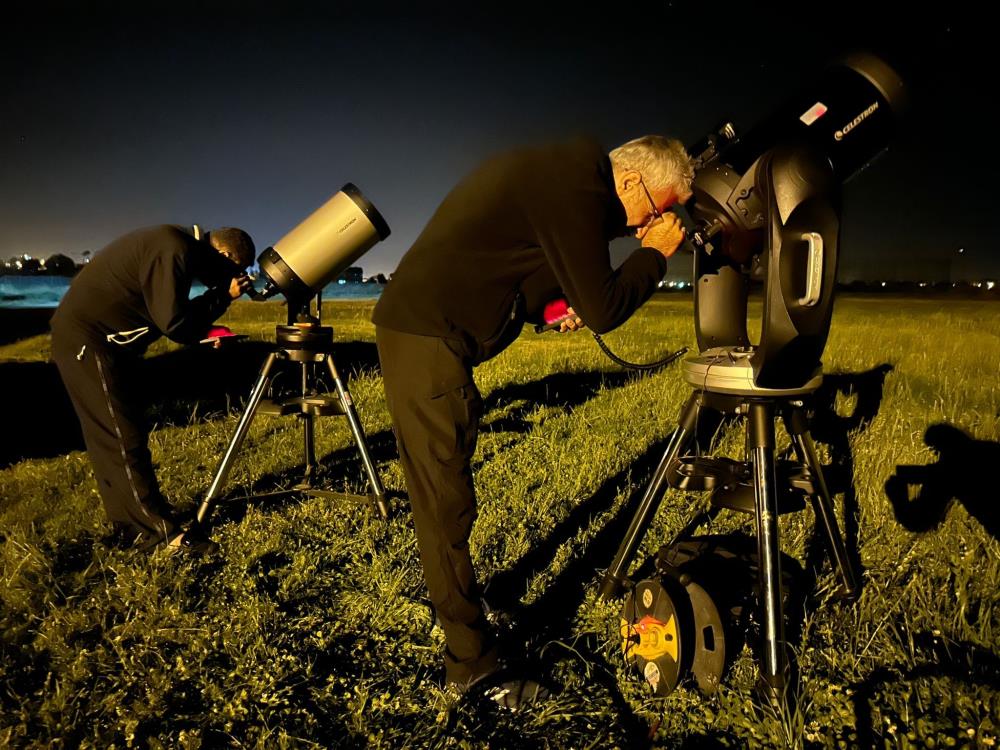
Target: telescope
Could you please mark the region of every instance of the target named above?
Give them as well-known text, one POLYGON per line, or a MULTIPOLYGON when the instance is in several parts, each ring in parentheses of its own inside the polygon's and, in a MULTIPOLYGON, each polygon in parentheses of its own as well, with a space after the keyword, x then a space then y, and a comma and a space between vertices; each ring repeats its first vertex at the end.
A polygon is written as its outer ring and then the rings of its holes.
POLYGON ((276 345, 264 363, 229 444, 218 465, 207 493, 197 511, 196 524, 204 524, 226 481, 255 416, 260 413, 276 416, 294 416, 302 423, 304 470, 302 480, 291 489, 269 494, 280 495, 290 492, 370 503, 382 518, 389 516, 385 491, 372 459, 354 401, 334 362, 333 327, 322 325, 322 289, 391 232, 388 225, 376 208, 353 183, 348 184, 257 258, 265 284, 263 290, 249 295, 258 302, 280 293, 287 299, 287 325, 276 325, 276 345), (316 458, 314 427, 317 416, 346 416, 369 484, 365 496, 315 487, 319 465, 316 458), (298 389, 292 396, 267 398, 278 363, 288 363, 298 369, 298 389), (327 374, 335 389, 327 393, 323 381, 327 374), (315 297, 315 317, 310 308, 315 297))
POLYGON ((352 265, 376 243, 387 238, 390 233, 389 226, 375 207, 353 183, 346 183, 342 189, 276 243, 262 252, 257 261, 266 286, 253 297, 260 300, 269 298, 280 292, 290 301, 300 302, 320 293, 324 287, 352 265))
POLYGON ((840 60, 744 136, 727 122, 690 150, 696 166, 690 202, 678 212, 689 226, 688 249, 694 253, 694 318, 699 353, 683 362, 683 377, 693 389, 615 557, 601 584, 600 595, 608 599, 627 590, 621 617, 622 652, 658 695, 667 695, 683 678, 692 677, 704 692, 717 688, 734 647, 732 612, 751 611, 760 628, 760 685, 771 699, 782 697, 794 671, 785 637, 784 601, 788 596, 778 536, 777 515, 812 506, 844 598, 856 598, 859 582, 837 524, 832 501, 808 428, 807 401, 822 383, 822 358, 832 314, 840 241, 840 187, 868 166, 889 146, 905 107, 904 81, 885 60, 867 53, 855 53, 840 60), (756 550, 736 549, 718 537, 692 537, 700 524, 692 522, 656 556, 654 577, 633 584, 626 576, 630 565, 667 489, 711 492, 709 518, 725 509, 746 513, 755 518, 756 550), (746 423, 745 451, 737 459, 711 455, 713 437, 724 420, 746 423), (750 278, 763 276, 763 306, 760 339, 752 343, 746 327, 750 278), (780 415, 791 439, 795 460, 776 458, 775 421, 780 415), (731 560, 756 579, 734 598, 731 560))
POLYGON ((839 250, 840 186, 864 169, 888 147, 906 103, 903 81, 885 61, 869 53, 853 53, 831 66, 815 82, 742 137, 727 123, 690 150, 697 168, 688 209, 693 229, 689 238, 694 254, 695 330, 702 355, 723 347, 738 347, 745 360, 731 375, 737 388, 763 388, 802 384, 818 369, 830 324, 839 250), (760 341, 751 347, 746 326, 747 301, 751 271, 765 273, 764 317, 760 341))

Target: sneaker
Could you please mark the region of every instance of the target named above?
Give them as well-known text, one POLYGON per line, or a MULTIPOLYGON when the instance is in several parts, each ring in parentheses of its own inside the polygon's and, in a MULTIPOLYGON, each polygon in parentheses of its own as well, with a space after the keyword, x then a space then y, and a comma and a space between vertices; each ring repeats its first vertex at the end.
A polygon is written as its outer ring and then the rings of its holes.
POLYGON ((501 664, 495 669, 477 677, 465 686, 455 686, 460 693, 489 700, 501 708, 515 712, 526 705, 548 698, 552 695, 552 691, 538 681, 501 664))
POLYGON ((521 707, 551 697, 551 691, 537 681, 524 677, 503 681, 484 690, 483 697, 493 702, 503 709, 517 712, 521 707))

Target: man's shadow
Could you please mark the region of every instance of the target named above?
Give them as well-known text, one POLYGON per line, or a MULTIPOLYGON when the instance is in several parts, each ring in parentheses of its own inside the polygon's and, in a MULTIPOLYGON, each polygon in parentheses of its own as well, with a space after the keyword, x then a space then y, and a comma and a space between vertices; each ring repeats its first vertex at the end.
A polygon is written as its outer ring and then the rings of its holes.
POLYGON ((1000 506, 995 485, 988 477, 1000 463, 1000 443, 984 440, 977 440, 961 429, 946 423, 939 423, 930 426, 925 432, 924 441, 939 457, 936 463, 925 465, 897 465, 895 473, 885 483, 885 492, 893 507, 897 519, 906 529, 916 532, 926 532, 937 528, 946 518, 949 509, 955 500, 964 505, 969 515, 977 519, 995 539, 1000 539, 1000 506))
MULTIPOLYGON (((133 381, 148 403, 147 414, 151 425, 184 425, 217 419, 240 407, 247 397, 272 346, 265 342, 238 342, 218 351, 203 347, 187 347, 143 360, 133 381)), ((0 378, 8 397, 4 409, 4 421, 8 428, 0 432, 0 469, 29 458, 49 458, 85 448, 79 423, 55 365, 49 362, 2 362, 0 366, 0 378)), ((334 343, 333 356, 343 378, 365 371, 378 370, 378 359, 374 343, 356 342, 334 343)), ((290 390, 297 386, 299 375, 291 365, 284 365, 273 381, 277 389, 290 390)), ((323 383, 329 388, 329 378, 324 374, 323 383)))

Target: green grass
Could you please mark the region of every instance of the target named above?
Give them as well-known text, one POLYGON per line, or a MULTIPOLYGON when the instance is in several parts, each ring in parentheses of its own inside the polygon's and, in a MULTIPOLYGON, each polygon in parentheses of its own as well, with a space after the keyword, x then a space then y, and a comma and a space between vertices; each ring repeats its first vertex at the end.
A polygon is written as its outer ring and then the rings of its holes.
MULTIPOLYGON (((835 498, 839 510, 846 499, 865 578, 858 603, 837 603, 830 566, 818 570, 797 650, 801 675, 796 712, 775 716, 759 706, 752 688, 757 670, 749 649, 741 653, 712 698, 682 687, 665 699, 654 699, 623 664, 617 630, 620 604, 599 602, 594 593, 688 391, 676 366, 640 379, 624 378, 585 334, 535 336, 527 331, 506 353, 476 370, 487 409, 475 462, 480 514, 470 542, 480 578, 514 592, 516 621, 533 635, 523 647, 550 667, 562 693, 519 715, 498 714, 454 698, 440 688, 442 639, 425 604, 422 576, 379 375, 365 368, 349 383, 384 482, 396 496, 388 523, 357 506, 310 498, 277 504, 250 499, 253 490, 295 483, 302 450, 293 420, 256 419, 215 518, 222 555, 207 561, 119 550, 106 545, 107 527, 84 452, 20 462, 0 471, 0 745, 51 747, 450 747, 627 748, 649 741, 656 747, 854 747, 994 747, 1000 730, 1000 545, 980 521, 1000 516, 994 466, 953 459, 960 499, 930 531, 910 532, 900 524, 883 487, 898 465, 933 465, 938 458, 923 438, 929 425, 947 424, 965 431, 992 457, 1000 451, 1000 304, 841 298, 836 311, 824 367, 842 387, 819 453, 844 473, 849 485, 835 498)), ((194 509, 235 426, 236 412, 204 420, 192 405, 192 420, 155 429, 150 443, 164 492, 180 509, 194 509)), ((642 360, 693 341, 690 299, 656 299, 606 340, 621 356, 642 360)), ((328 457, 324 485, 359 490, 365 485, 345 421, 330 418, 317 427, 317 453, 328 457)), ((683 526, 705 500, 670 492, 638 556, 644 560, 683 526)), ((340 342, 373 342, 369 303, 334 303, 324 308, 340 342)), ((223 322, 266 341, 284 308, 240 302, 223 322)), ((812 540, 813 518, 808 511, 781 519, 783 550, 802 560, 812 540)), ((0 360, 45 360, 49 341, 43 335, 0 348, 0 360)), ((713 532, 750 526, 732 514, 716 521, 713 532)), ((728 434, 722 445, 738 446, 739 435, 728 434)))

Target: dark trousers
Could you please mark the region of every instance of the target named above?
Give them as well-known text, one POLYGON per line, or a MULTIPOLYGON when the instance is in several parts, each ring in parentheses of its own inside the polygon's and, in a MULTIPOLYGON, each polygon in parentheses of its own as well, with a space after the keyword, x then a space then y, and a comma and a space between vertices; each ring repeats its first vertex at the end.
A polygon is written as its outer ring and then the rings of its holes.
POLYGON ((493 669, 499 663, 484 615, 480 592, 472 565, 468 542, 477 511, 470 461, 475 450, 483 403, 473 380, 471 358, 457 342, 434 337, 419 336, 377 327, 376 338, 386 395, 408 491, 424 574, 430 598, 446 636, 445 664, 447 681, 463 684, 493 669))
POLYGON ((139 397, 143 383, 137 371, 141 361, 133 355, 116 352, 107 345, 53 333, 52 356, 79 418, 86 447, 108 519, 132 538, 141 537, 140 543, 153 544, 168 537, 178 525, 160 492, 152 464, 142 401, 139 397))

